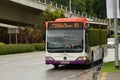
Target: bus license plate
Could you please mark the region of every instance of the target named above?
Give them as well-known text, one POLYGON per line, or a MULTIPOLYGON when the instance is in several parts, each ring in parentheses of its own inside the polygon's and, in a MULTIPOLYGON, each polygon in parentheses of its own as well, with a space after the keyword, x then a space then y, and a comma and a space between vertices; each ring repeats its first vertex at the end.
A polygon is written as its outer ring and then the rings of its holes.
POLYGON ((70 64, 70 62, 68 61, 62 61, 61 64, 70 64))

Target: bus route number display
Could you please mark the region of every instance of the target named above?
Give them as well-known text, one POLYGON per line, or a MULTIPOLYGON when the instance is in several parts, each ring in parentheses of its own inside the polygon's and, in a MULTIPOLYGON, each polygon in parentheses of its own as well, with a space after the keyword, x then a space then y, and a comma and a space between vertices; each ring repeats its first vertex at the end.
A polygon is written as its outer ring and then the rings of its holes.
POLYGON ((59 28, 57 29, 62 28, 80 28, 80 23, 76 22, 69 22, 71 23, 65 22, 67 23, 50 23, 49 28, 57 28, 55 29, 59 28))

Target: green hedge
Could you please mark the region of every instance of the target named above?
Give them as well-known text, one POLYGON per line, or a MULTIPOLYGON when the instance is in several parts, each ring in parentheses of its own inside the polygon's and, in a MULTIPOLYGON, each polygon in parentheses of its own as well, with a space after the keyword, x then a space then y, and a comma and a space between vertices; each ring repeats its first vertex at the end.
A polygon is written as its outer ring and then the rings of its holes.
POLYGON ((45 44, 43 43, 37 43, 39 44, 35 43, 37 44, 16 44, 4 45, 0 45, 0 55, 7 54, 12 54, 19 53, 30 52, 38 50, 41 51, 45 50, 45 44))
POLYGON ((0 41, 0 45, 5 45, 5 43, 1 42, 0 41))
POLYGON ((36 50, 43 51, 45 51, 45 43, 38 43, 40 44, 37 43, 32 44, 34 45, 36 50))
POLYGON ((120 44, 120 35, 118 35, 118 41, 120 44))
MULTIPOLYGON (((118 43, 120 43, 120 35, 118 35, 118 43)), ((113 36, 109 38, 114 38, 114 36, 113 36)))

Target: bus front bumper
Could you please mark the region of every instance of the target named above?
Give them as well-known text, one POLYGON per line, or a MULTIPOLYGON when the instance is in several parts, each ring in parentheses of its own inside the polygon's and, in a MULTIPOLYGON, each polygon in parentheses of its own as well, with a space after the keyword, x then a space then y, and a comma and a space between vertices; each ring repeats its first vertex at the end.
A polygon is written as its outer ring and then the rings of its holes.
POLYGON ((69 61, 62 61, 50 60, 46 60, 46 64, 62 64, 60 65, 65 64, 86 64, 90 63, 90 62, 86 60, 87 61, 81 60, 69 61))

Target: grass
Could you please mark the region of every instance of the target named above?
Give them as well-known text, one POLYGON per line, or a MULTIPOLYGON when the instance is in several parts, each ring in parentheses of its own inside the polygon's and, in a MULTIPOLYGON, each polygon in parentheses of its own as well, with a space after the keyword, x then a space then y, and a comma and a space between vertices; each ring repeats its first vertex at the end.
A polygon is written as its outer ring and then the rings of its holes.
MULTIPOLYGON (((104 63, 102 68, 102 72, 120 72, 120 67, 119 69, 115 69, 115 62, 113 60, 112 62, 104 63)), ((120 66, 120 62, 119 60, 119 64, 120 66)))

